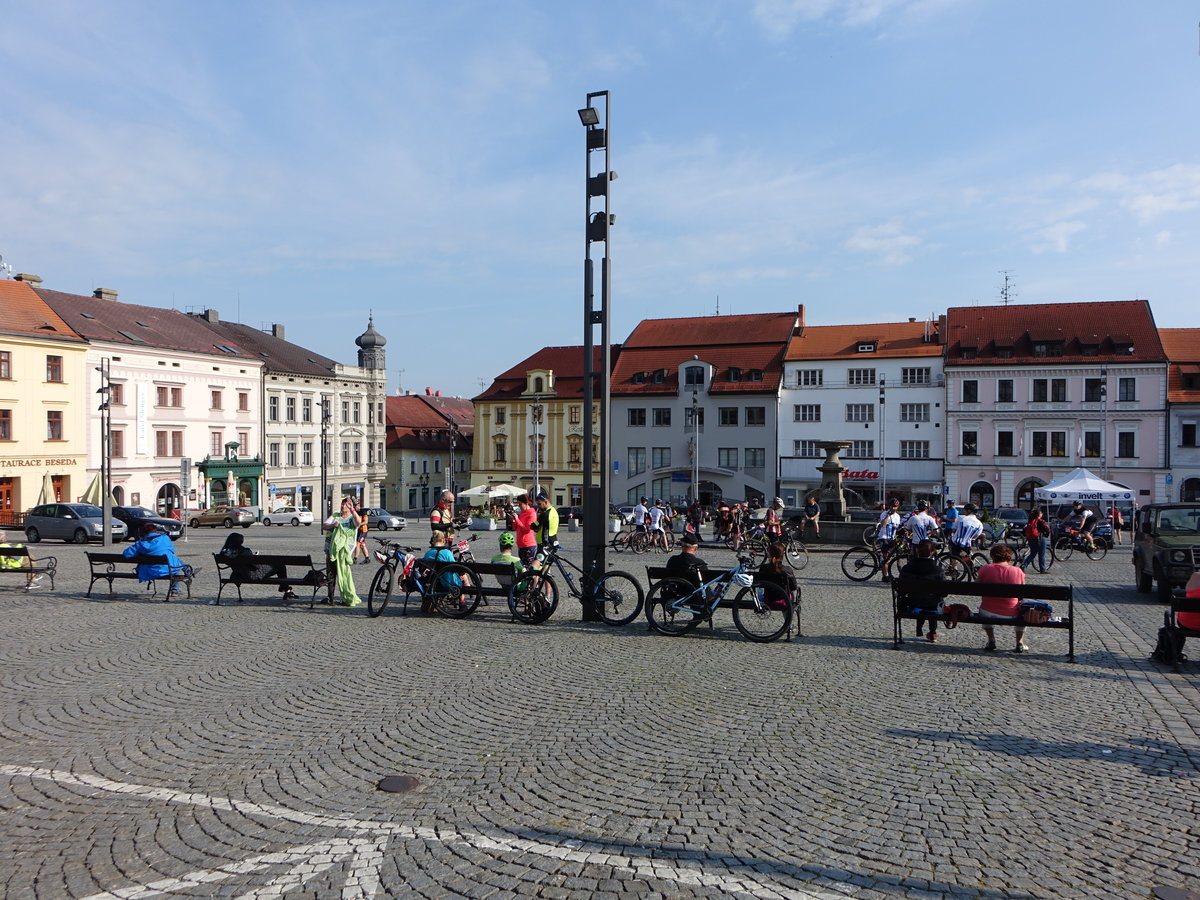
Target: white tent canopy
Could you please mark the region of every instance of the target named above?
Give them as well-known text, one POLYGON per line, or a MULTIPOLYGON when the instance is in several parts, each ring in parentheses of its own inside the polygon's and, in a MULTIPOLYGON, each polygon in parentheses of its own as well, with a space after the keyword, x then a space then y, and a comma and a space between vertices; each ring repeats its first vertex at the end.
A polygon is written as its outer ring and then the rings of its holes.
POLYGON ((499 483, 487 484, 475 487, 465 491, 461 491, 458 496, 460 500, 469 500, 475 505, 482 505, 488 502, 514 498, 524 492, 521 488, 508 483, 500 482, 499 483))
POLYGON ((1135 497, 1135 491, 1106 481, 1085 468, 1077 468, 1062 477, 1035 489, 1035 499, 1053 502, 1072 502, 1076 500, 1133 501, 1135 497))

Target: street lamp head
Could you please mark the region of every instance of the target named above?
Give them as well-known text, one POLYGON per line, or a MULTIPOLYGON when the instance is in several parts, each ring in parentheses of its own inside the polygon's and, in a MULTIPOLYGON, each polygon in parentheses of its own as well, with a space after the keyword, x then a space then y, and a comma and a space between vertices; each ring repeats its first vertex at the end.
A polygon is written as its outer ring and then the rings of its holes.
POLYGON ((592 127, 599 124, 599 120, 598 111, 593 107, 589 106, 578 110, 578 114, 580 118, 581 122, 584 126, 592 127))

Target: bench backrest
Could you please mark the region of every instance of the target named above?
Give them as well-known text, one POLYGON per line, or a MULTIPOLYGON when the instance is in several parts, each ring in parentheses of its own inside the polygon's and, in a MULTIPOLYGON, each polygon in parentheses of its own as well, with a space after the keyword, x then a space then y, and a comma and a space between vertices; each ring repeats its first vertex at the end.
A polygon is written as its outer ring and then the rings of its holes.
MULTIPOLYGON (((648 579, 651 583, 672 577, 682 577, 677 573, 671 573, 664 567, 655 567, 647 566, 646 569, 648 579)), ((702 576, 702 580, 707 583, 716 578, 724 578, 730 576, 731 570, 727 569, 720 569, 708 568, 702 576)))
POLYGON ((21 546, 19 547, 0 547, 0 556, 16 558, 27 558, 31 555, 27 547, 21 546))
POLYGON ((94 565, 105 565, 126 563, 136 565, 170 565, 166 555, 142 555, 131 557, 126 557, 118 553, 107 553, 86 551, 86 555, 90 563, 94 565))
POLYGON ((310 555, 259 554, 246 556, 234 557, 225 556, 220 553, 214 553, 213 558, 217 566, 221 566, 233 568, 256 566, 271 567, 285 570, 289 566, 313 568, 314 566, 310 555))
POLYGON ((1173 597, 1170 604, 1170 610, 1172 615, 1179 612, 1192 613, 1200 613, 1200 597, 1193 598, 1181 597, 1173 597))
POLYGON ((512 564, 508 563, 473 562, 463 564, 475 574, 481 576, 491 576, 498 577, 519 574, 518 568, 512 564))
POLYGON ((944 581, 915 578, 898 578, 893 581, 893 593, 920 596, 1016 597, 1022 599, 1054 601, 1070 601, 1073 596, 1073 586, 1033 584, 1010 584, 944 581))

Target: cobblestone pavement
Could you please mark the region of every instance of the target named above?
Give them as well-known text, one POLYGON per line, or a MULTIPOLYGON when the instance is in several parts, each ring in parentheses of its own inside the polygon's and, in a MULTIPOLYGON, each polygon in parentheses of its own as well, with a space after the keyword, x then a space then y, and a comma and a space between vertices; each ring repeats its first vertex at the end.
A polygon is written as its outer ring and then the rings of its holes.
MULTIPOLYGON (((983 654, 979 628, 944 630, 941 644, 909 643, 893 651, 887 586, 846 582, 836 553, 816 554, 803 574, 803 637, 764 646, 745 642, 722 611, 714 627, 677 639, 650 634, 641 621, 622 629, 580 623, 578 603, 565 599, 556 617, 543 626, 514 625, 496 600, 463 622, 393 612, 373 621, 358 609, 280 605, 268 589, 243 605, 206 606, 216 587, 210 555, 225 533, 204 531, 178 548, 202 567, 193 602, 161 603, 135 591, 88 600, 82 547, 40 545, 60 558, 59 590, 28 593, 0 586, 10 625, 0 642, 0 890, 6 898, 297 897, 442 897, 1143 898, 1157 885, 1200 888, 1196 836, 1200 717, 1195 663, 1176 674, 1145 661, 1162 614, 1155 600, 1132 591, 1127 551, 1058 565, 1045 581, 1077 583, 1077 664, 1065 662, 1065 633, 1030 630, 1030 654, 983 654), (416 776, 418 790, 380 793, 375 783, 391 774, 416 776)), ((320 552, 316 530, 254 527, 246 540, 263 551, 320 552)), ((610 566, 641 574, 652 556, 611 555, 610 566)), ((712 563, 728 563, 728 553, 703 550, 712 563)), ((374 567, 356 569, 364 591, 374 567)))

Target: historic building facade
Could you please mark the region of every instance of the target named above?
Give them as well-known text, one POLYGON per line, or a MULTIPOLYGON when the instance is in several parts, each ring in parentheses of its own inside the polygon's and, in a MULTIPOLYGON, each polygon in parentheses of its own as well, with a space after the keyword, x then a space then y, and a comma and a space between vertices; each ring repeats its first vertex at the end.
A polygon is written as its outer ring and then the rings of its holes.
POLYGON ((816 442, 830 440, 849 441, 851 446, 840 453, 851 505, 872 506, 894 496, 909 504, 923 498, 941 501, 945 442, 945 383, 938 323, 929 321, 855 325, 805 326, 802 306, 799 325, 784 359, 779 418, 780 495, 787 507, 801 506, 810 493, 819 493, 822 478, 817 468, 826 457, 816 442))
POLYGON ((1168 380, 1168 399, 1169 413, 1167 451, 1169 455, 1169 470, 1166 476, 1166 499, 1171 501, 1200 502, 1200 383, 1200 328, 1162 328, 1160 335, 1169 363, 1168 380))
POLYGON ((470 486, 474 428, 474 404, 469 400, 446 396, 428 387, 424 394, 408 393, 402 396, 389 396, 386 401, 387 437, 387 470, 384 483, 390 509, 420 515, 436 503, 441 491, 448 489, 456 493, 470 486))
POLYGON ((960 502, 969 500, 988 507, 1032 505, 1034 489, 1080 466, 1136 492, 1139 504, 1167 498, 1167 360, 1147 301, 1137 300, 951 308, 946 315, 946 481, 949 494, 960 502))
MULTIPOLYGON (((263 495, 262 466, 255 453, 261 437, 260 409, 262 361, 236 343, 226 342, 183 312, 121 302, 116 291, 99 289, 88 297, 40 288, 37 293, 87 343, 84 400, 95 398, 102 388, 100 366, 108 365, 110 381, 112 492, 119 505, 139 505, 166 516, 184 508, 220 502, 238 502, 257 507, 263 495), (226 459, 231 444, 238 444, 230 461, 209 484, 197 466, 207 457, 226 459)), ((99 473, 104 451, 98 416, 88 408, 87 448, 89 472, 99 473)))
POLYGON ((336 497, 351 496, 365 506, 385 506, 388 499, 385 489, 386 454, 385 449, 386 339, 376 331, 370 319, 365 332, 355 339, 358 366, 347 366, 286 340, 284 325, 273 324, 269 331, 221 320, 218 311, 210 309, 191 317, 217 335, 217 340, 246 349, 262 366, 260 445, 255 448, 265 464, 264 510, 293 505, 308 507, 323 516, 319 501, 323 465, 326 484, 326 510, 336 507, 336 497))
MULTIPOLYGON (((583 347, 545 347, 496 378, 486 391, 474 398, 475 432, 471 487, 500 482, 508 482, 530 491, 541 488, 556 506, 581 505, 583 478, 583 347)), ((599 441, 594 439, 593 454, 597 463, 593 475, 599 484, 599 441)), ((603 371, 601 352, 596 347, 593 360, 594 371, 603 371)), ((592 423, 598 432, 599 403, 592 423)))
POLYGON ((682 504, 695 495, 702 504, 714 505, 721 500, 769 502, 777 487, 777 421, 784 352, 800 320, 797 311, 777 313, 643 320, 621 347, 611 379, 612 410, 610 428, 611 462, 609 502, 620 504, 635 503, 641 496, 682 504))
POLYGON ((87 390, 87 345, 39 295, 26 280, 39 281, 24 275, 17 280, 0 280, 0 413, 0 521, 16 524, 14 516, 40 502, 77 500, 88 487, 87 447, 91 420, 87 405, 101 402, 87 390))

